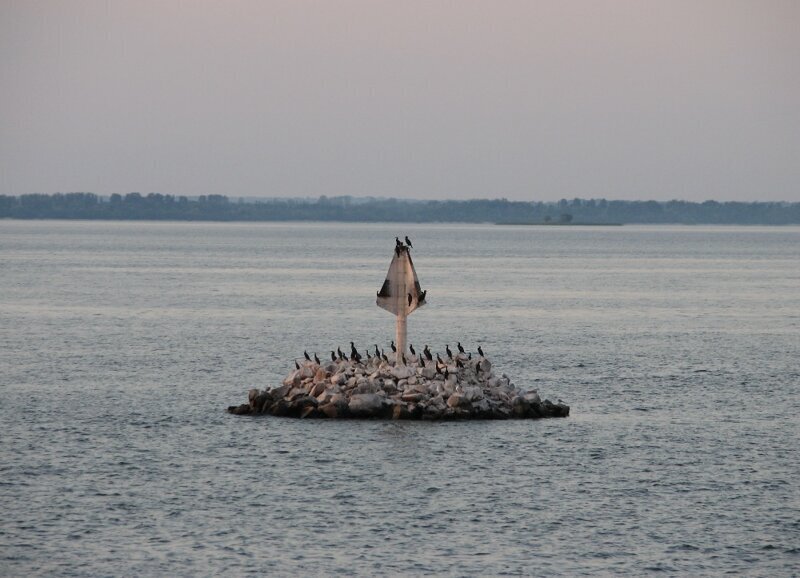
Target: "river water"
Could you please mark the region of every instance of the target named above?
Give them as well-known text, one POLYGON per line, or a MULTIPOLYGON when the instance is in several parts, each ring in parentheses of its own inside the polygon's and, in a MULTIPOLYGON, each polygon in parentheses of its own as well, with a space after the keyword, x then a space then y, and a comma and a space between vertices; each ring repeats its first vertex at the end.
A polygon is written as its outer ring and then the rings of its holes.
POLYGON ((603 228, 368 224, 256 224, 0 221, 0 574, 9 576, 212 575, 643 575, 798 575, 800 557, 800 228, 624 226, 603 228), (415 346, 483 348, 496 370, 573 408, 569 419, 459 423, 315 421, 228 416, 225 407, 245 402, 248 388, 277 384, 305 349, 326 357, 336 346, 389 346, 395 320, 373 303, 391 259, 395 235, 412 238, 414 263, 430 304, 409 317, 409 339, 415 346))

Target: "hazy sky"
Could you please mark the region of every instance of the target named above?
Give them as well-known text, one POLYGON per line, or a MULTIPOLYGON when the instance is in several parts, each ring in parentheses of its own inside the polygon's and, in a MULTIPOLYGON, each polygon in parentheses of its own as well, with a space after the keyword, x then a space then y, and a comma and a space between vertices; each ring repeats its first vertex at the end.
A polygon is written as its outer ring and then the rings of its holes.
POLYGON ((305 1, 171 0, 89 1, 0 0, 0 194, 69 191, 199 194, 218 193, 234 196, 307 196, 344 194, 433 198, 504 197, 529 200, 587 197, 634 199, 800 200, 800 3, 796 1, 609 0, 605 1, 305 1))

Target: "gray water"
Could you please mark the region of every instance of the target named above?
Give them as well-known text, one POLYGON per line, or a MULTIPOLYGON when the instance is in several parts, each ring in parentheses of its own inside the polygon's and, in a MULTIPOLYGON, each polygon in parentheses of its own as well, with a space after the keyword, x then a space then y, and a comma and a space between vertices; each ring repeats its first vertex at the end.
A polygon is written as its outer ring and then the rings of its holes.
POLYGON ((428 225, 134 223, 0 221, 0 573, 10 576, 165 575, 621 575, 797 575, 800 564, 800 395, 800 227, 515 227, 428 225), (573 408, 567 420, 431 423, 306 421, 228 416, 226 406, 245 402, 248 388, 277 384, 305 348, 322 356, 354 339, 363 348, 393 338, 393 318, 373 303, 390 261, 395 234, 412 237, 417 271, 430 303, 409 318, 409 341, 440 351, 459 340, 473 352, 479 343, 501 373, 573 408))

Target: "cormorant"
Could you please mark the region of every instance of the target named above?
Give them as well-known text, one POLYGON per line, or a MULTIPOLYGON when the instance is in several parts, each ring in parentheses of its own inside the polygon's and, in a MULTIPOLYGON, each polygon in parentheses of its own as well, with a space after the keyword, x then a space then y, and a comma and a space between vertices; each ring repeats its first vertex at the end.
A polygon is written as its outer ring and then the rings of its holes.
POLYGON ((444 375, 445 379, 447 379, 449 375, 449 371, 446 365, 444 371, 444 375))
POLYGON ((468 359, 471 360, 472 358, 472 356, 471 351, 468 355, 468 359))
POLYGON ((405 236, 405 242, 407 246, 413 248, 411 241, 408 236, 405 236))
POLYGON ((400 359, 402 364, 405 365, 406 363, 405 357, 403 353, 401 351, 400 355, 400 359))
POLYGON ((416 355, 416 352, 414 348, 413 349, 413 344, 409 344, 409 349, 412 355, 416 355))
POLYGON ((294 361, 296 369, 299 370, 300 368, 299 364, 298 364, 297 360, 294 361))
POLYGON ((351 347, 351 357, 360 357, 355 347, 354 342, 351 341, 350 343, 351 347))
POLYGON ((446 345, 446 352, 449 358, 452 359, 453 357, 452 351, 450 350, 449 345, 446 345))
POLYGON ((423 353, 428 360, 429 361, 431 361, 433 358, 432 354, 429 349, 427 345, 425 345, 423 353))
POLYGON ((349 361, 349 359, 346 355, 342 353, 342 359, 345 361, 349 361))
POLYGON ((307 361, 311 361, 311 359, 308 353, 304 349, 304 356, 307 361))
POLYGON ((333 351, 331 351, 331 360, 335 362, 336 361, 337 361, 336 353, 333 351))
POLYGON ((320 365, 320 360, 315 352, 314 357, 314 359, 317 365, 320 365))
POLYGON ((437 353, 436 357, 438 365, 439 364, 444 365, 444 361, 443 361, 438 353, 437 353))
POLYGON ((463 364, 460 359, 456 358, 455 363, 456 361, 456 366, 460 368, 463 367, 463 364))
POLYGON ((393 339, 390 344, 392 351, 396 353, 397 351, 397 349, 395 345, 393 339))
POLYGON ((480 345, 477 349, 479 354, 482 357, 484 357, 484 353, 480 345))
POLYGON ((463 347, 460 343, 461 342, 457 342, 457 347, 460 353, 465 353, 465 349, 463 347))
POLYGON ((423 290, 419 295, 418 300, 418 302, 424 302, 426 298, 427 290, 423 290))
POLYGON ((385 355, 385 354, 382 349, 381 354, 381 356, 382 360, 388 363, 389 361, 388 356, 385 355))
POLYGON ((412 295, 411 293, 408 293, 408 306, 410 307, 412 303, 413 300, 412 295))
POLYGON ((368 348, 367 350, 365 350, 367 358, 367 360, 370 360, 371 358, 370 352, 368 348))
POLYGON ((378 348, 377 344, 375 344, 375 356, 381 357, 380 356, 380 352, 378 348))
POLYGON ((337 347, 337 352, 340 358, 344 357, 343 356, 343 352, 342 352, 340 347, 337 347))

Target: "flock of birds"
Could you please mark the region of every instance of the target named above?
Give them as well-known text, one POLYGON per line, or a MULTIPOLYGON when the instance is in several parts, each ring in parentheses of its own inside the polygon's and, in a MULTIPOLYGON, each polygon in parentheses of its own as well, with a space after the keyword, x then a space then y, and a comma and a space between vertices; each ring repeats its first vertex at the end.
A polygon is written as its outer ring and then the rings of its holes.
MULTIPOLYGON (((330 357, 333 362, 347 361, 361 365, 363 359, 368 363, 374 358, 390 364, 390 360, 383 349, 379 349, 378 344, 374 344, 374 355, 369 349, 365 350, 366 358, 362 357, 355 346, 354 342, 350 341, 351 351, 349 357, 339 348, 335 351, 331 351, 330 357)), ((412 356, 406 357, 402 352, 398 353, 393 339, 390 346, 396 357, 403 365, 414 364, 418 365, 434 361, 434 355, 426 344, 418 357, 412 343, 408 346, 412 356)), ((459 368, 464 366, 464 363, 457 353, 456 356, 447 344, 445 348, 448 361, 455 364, 459 368)), ((435 356, 437 373, 441 373, 443 369, 446 376, 448 364, 438 352, 435 356)), ((321 360, 315 352, 312 356, 305 350, 303 354, 306 361, 321 365, 321 360)), ((466 351, 459 341, 457 345, 458 353, 467 356, 467 360, 472 360, 472 353, 466 351)), ((484 359, 484 353, 480 345, 476 349, 480 358, 484 359)), ((295 359, 295 368, 300 370, 300 364, 295 359)), ((476 368, 480 372, 480 363, 476 368)))

